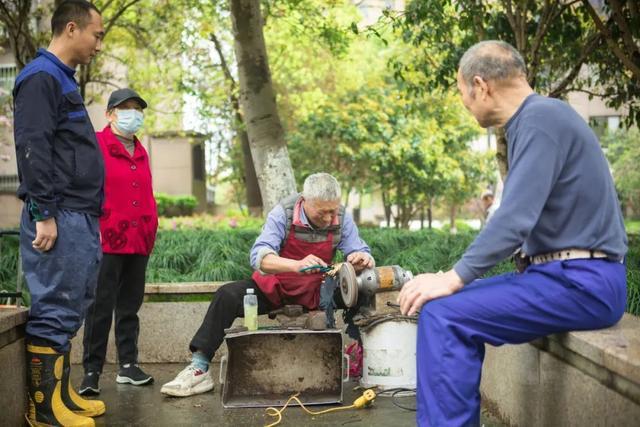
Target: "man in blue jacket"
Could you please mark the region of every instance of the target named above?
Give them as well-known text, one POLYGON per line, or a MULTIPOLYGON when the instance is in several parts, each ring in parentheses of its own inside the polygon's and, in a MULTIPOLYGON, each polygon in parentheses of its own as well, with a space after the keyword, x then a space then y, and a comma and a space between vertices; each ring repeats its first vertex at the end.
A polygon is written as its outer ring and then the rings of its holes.
POLYGON ((85 0, 68 0, 60 4, 52 16, 51 25, 53 36, 47 49, 39 49, 35 58, 17 76, 13 92, 15 109, 14 130, 20 184, 17 195, 24 201, 21 223, 20 249, 24 274, 31 296, 31 305, 26 329, 28 368, 29 409, 28 418, 31 425, 94 426, 92 417, 105 413, 103 402, 81 399, 69 384, 69 361, 70 341, 81 325, 86 307, 94 295, 98 268, 101 256, 98 219, 101 212, 104 172, 102 157, 74 75, 78 64, 88 64, 101 49, 104 30, 100 13, 95 6, 85 0))
POLYGON ((501 205, 459 261, 447 273, 418 275, 403 287, 399 298, 402 314, 413 314, 420 310, 417 346, 417 421, 420 426, 479 426, 480 400, 479 388, 485 343, 495 345, 522 343, 557 332, 603 328, 615 324, 623 315, 626 302, 626 275, 623 260, 627 250, 627 240, 618 200, 609 168, 596 136, 583 119, 565 102, 535 94, 527 82, 523 57, 508 43, 486 40, 471 47, 460 60, 458 86, 463 103, 483 127, 504 127, 507 136, 509 172, 505 182, 501 205), (525 255, 521 272, 480 279, 482 275, 521 246, 525 255))

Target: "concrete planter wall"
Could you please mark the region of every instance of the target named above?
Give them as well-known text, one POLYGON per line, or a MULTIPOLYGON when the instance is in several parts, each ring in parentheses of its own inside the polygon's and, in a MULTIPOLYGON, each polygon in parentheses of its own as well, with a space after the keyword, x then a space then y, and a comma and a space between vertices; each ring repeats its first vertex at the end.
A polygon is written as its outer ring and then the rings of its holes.
POLYGON ((615 327, 597 331, 573 332, 555 335, 527 344, 495 348, 487 345, 481 388, 484 406, 507 425, 524 426, 640 426, 640 318, 626 314, 615 327))
MULTIPOLYGON (((606 330, 579 332, 555 335, 527 344, 496 348, 487 345, 481 387, 484 407, 508 426, 640 426, 640 318, 626 314, 619 324, 606 330)), ((188 344, 206 313, 209 303, 168 302, 164 303, 145 303, 140 311, 141 329, 139 340, 139 359, 141 363, 186 363, 190 356, 188 344)), ((21 423, 26 405, 25 393, 16 392, 25 388, 24 324, 28 316, 25 309, 0 309, 0 399, 3 403, 3 421, 6 408, 10 425, 21 423)), ((186 285, 147 285, 147 294, 170 293, 213 293, 221 284, 190 284, 186 285)), ((72 362, 80 364, 82 349, 82 329, 73 341, 72 362)), ((116 355, 112 328, 107 359, 108 363, 116 363, 116 355)), ((274 324, 264 316, 260 316, 261 325, 274 324)), ((227 354, 224 344, 215 358, 227 354)))
POLYGON ((27 405, 26 384, 26 361, 24 333, 24 327, 27 320, 28 310, 21 308, 8 308, 0 307, 0 401, 2 405, 0 424, 8 426, 19 426, 24 424, 24 416, 27 405))

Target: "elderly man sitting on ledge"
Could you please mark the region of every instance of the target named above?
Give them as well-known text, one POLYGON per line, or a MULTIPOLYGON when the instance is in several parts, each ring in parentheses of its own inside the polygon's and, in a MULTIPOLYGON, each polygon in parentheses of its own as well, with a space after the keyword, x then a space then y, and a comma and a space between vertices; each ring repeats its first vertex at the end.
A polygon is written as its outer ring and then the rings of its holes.
MULTIPOLYGON (((318 309, 320 302, 320 290, 323 274, 316 267, 330 264, 338 250, 345 254, 346 260, 358 271, 375 266, 368 246, 360 239, 358 230, 352 218, 340 204, 341 191, 337 179, 326 173, 318 173, 309 176, 304 183, 302 194, 295 194, 286 198, 269 213, 262 231, 252 248, 250 257, 254 272, 251 279, 232 282, 221 287, 211 303, 202 324, 190 343, 192 361, 176 378, 162 387, 160 392, 172 396, 185 397, 209 391, 215 386, 208 370, 210 361, 223 341, 225 329, 231 326, 235 318, 244 316, 243 299, 248 289, 252 289, 258 300, 258 314, 264 314, 288 304, 299 304, 310 310, 318 309)), ((343 306, 337 292, 335 301, 337 306, 343 306)))

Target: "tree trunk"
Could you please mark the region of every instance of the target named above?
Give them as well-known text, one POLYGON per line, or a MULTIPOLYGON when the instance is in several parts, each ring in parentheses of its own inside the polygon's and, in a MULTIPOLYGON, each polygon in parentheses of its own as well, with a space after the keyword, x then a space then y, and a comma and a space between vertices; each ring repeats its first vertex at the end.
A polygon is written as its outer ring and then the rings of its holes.
POLYGON ((431 196, 429 199, 429 203, 427 212, 428 220, 428 229, 432 230, 432 224, 433 216, 432 218, 433 212, 433 199, 431 196))
POLYGON ((267 57, 263 33, 263 23, 259 0, 232 0, 230 4, 235 42, 235 49, 240 85, 240 102, 243 112, 251 151, 265 211, 268 212, 284 197, 295 192, 296 188, 293 172, 284 138, 284 132, 277 110, 267 57))
POLYGON ((496 156, 498 163, 499 169, 503 182, 508 172, 508 156, 507 141, 505 132, 504 128, 495 128, 496 140, 496 156))
POLYGON ((391 216, 391 213, 392 215, 390 202, 388 201, 388 197, 384 191, 382 191, 382 199, 384 210, 387 228, 391 227, 390 226, 391 216))
POLYGON ((262 216, 262 199, 256 174, 245 124, 237 94, 237 85, 227 61, 224 52, 222 45, 213 31, 210 35, 210 39, 213 43, 218 54, 225 78, 229 86, 229 100, 234 113, 234 129, 240 142, 243 157, 244 175, 245 190, 247 207, 250 215, 256 217, 262 216))
POLYGON ((453 203, 450 208, 450 232, 453 234, 457 233, 457 230, 455 222, 456 218, 457 211, 457 207, 455 203, 453 203))
POLYGON ((241 144, 243 159, 246 196, 247 207, 250 215, 254 217, 258 217, 262 216, 262 199, 251 151, 248 134, 244 128, 238 129, 238 134, 241 144))

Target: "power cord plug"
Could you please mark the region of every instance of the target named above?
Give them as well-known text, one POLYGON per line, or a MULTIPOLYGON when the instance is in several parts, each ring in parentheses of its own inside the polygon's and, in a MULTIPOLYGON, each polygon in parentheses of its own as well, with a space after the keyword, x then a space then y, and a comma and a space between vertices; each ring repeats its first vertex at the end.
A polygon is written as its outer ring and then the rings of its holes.
POLYGON ((357 409, 360 409, 371 404, 375 400, 376 396, 375 392, 371 389, 366 389, 363 393, 359 398, 354 401, 352 406, 357 409))

